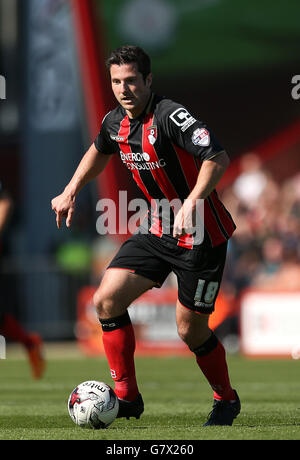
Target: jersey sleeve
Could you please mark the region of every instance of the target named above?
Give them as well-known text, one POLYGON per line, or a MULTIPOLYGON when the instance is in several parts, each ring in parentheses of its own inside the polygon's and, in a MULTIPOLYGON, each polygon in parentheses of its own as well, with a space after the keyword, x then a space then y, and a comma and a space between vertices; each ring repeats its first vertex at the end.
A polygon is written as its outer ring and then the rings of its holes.
POLYGON ((96 149, 100 152, 105 155, 110 155, 116 153, 118 150, 118 148, 115 141, 113 141, 109 135, 109 133, 107 127, 109 119, 109 114, 111 113, 108 113, 104 118, 101 125, 100 131, 97 136, 94 142, 96 149))
POLYGON ((165 100, 163 103, 163 108, 161 111, 161 121, 164 127, 165 132, 169 139, 176 145, 182 148, 202 161, 212 158, 225 149, 220 144, 216 139, 210 129, 206 125, 206 124, 196 118, 184 107, 169 100, 165 100))

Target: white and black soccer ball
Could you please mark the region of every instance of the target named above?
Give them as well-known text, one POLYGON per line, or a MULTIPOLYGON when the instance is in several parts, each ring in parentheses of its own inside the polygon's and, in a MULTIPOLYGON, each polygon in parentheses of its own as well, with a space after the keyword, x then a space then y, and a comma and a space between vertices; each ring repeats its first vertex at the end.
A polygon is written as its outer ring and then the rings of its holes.
POLYGON ((117 416, 119 408, 119 401, 113 389, 108 385, 102 382, 91 380, 79 384, 71 393, 68 400, 68 411, 70 416, 74 422, 81 427, 85 428, 100 429, 106 428, 114 421, 117 416))

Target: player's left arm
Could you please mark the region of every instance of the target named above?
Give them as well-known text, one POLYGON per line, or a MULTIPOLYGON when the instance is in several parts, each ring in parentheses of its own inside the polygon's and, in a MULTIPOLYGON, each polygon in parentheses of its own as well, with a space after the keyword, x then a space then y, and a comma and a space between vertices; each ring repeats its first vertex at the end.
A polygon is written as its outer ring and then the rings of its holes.
POLYGON ((225 151, 221 151, 221 152, 206 160, 202 163, 195 186, 185 201, 175 218, 173 232, 173 237, 178 237, 190 232, 190 229, 194 227, 195 219, 195 215, 197 208, 198 200, 202 200, 208 197, 216 187, 227 168, 230 162, 230 159, 225 151))
POLYGON ((203 161, 202 165, 199 172, 196 184, 194 188, 188 197, 189 200, 203 199, 207 198, 210 194, 216 187, 218 183, 222 177, 230 163, 230 159, 225 151, 222 151, 211 158, 207 160, 203 161))

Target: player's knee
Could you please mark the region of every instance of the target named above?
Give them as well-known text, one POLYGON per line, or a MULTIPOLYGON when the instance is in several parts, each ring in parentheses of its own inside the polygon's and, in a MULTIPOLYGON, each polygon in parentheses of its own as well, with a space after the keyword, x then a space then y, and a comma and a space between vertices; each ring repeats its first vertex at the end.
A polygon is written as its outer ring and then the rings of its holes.
POLYGON ((114 318, 119 316, 125 313, 127 309, 127 305, 123 305, 123 304, 118 295, 113 291, 104 287, 99 287, 94 295, 93 300, 94 305, 99 319, 105 319, 114 318))
POLYGON ((179 336, 181 340, 187 344, 188 344, 190 336, 190 330, 189 326, 185 323, 181 323, 177 325, 177 331, 179 336))
POLYGON ((206 341, 209 336, 212 333, 206 324, 197 325, 197 327, 191 323, 182 322, 177 325, 177 331, 179 336, 184 343, 191 349, 192 349, 200 345, 205 341, 206 341))
POLYGON ((95 292, 95 293, 93 297, 93 302, 96 309, 96 312, 99 318, 103 318, 112 317, 113 307, 114 302, 111 298, 99 289, 95 292))

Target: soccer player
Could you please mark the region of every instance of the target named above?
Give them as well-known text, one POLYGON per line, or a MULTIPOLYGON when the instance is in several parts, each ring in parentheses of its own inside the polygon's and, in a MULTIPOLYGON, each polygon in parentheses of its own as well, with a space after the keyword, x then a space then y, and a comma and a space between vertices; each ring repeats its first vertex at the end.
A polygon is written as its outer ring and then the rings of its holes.
POLYGON ((178 300, 176 306, 176 322, 179 336, 196 356, 197 363, 213 390, 213 408, 205 425, 231 425, 240 411, 239 397, 231 385, 223 346, 208 326, 209 315, 213 312, 216 298, 219 291, 226 256, 227 242, 236 227, 230 215, 219 199, 215 188, 229 163, 227 154, 204 123, 196 118, 182 105, 152 93, 151 59, 140 47, 124 46, 112 52, 107 61, 113 92, 119 105, 104 117, 98 137, 83 157, 71 180, 62 193, 52 200, 52 208, 55 212, 58 229, 65 216, 67 228, 71 225, 77 195, 84 186, 104 170, 113 154, 118 154, 151 205, 147 219, 141 224, 141 228, 124 243, 108 267, 94 297, 94 302, 103 331, 103 343, 120 405, 118 417, 139 417, 145 408, 136 380, 134 359, 135 345, 134 331, 127 309, 132 302, 146 291, 154 287, 160 287, 171 272, 176 274, 178 282, 178 300), (204 203, 204 223, 203 238, 199 237, 199 228, 193 229, 200 203, 204 203), (159 203, 170 203, 171 210, 173 200, 180 200, 181 207, 166 217, 166 208, 159 203))
MULTIPOLYGON (((19 343, 23 345, 27 353, 32 373, 33 378, 39 379, 43 376, 45 369, 45 360, 43 354, 43 342, 39 334, 27 332, 17 319, 14 314, 8 311, 8 304, 13 304, 14 302, 15 284, 11 290, 11 287, 1 275, 0 278, 0 334, 6 338, 19 343)), ((2 239, 7 226, 10 219, 13 207, 13 201, 9 193, 2 188, 1 181, 0 183, 0 238, 2 239)), ((0 258, 3 253, 3 247, 0 247, 0 258)))

